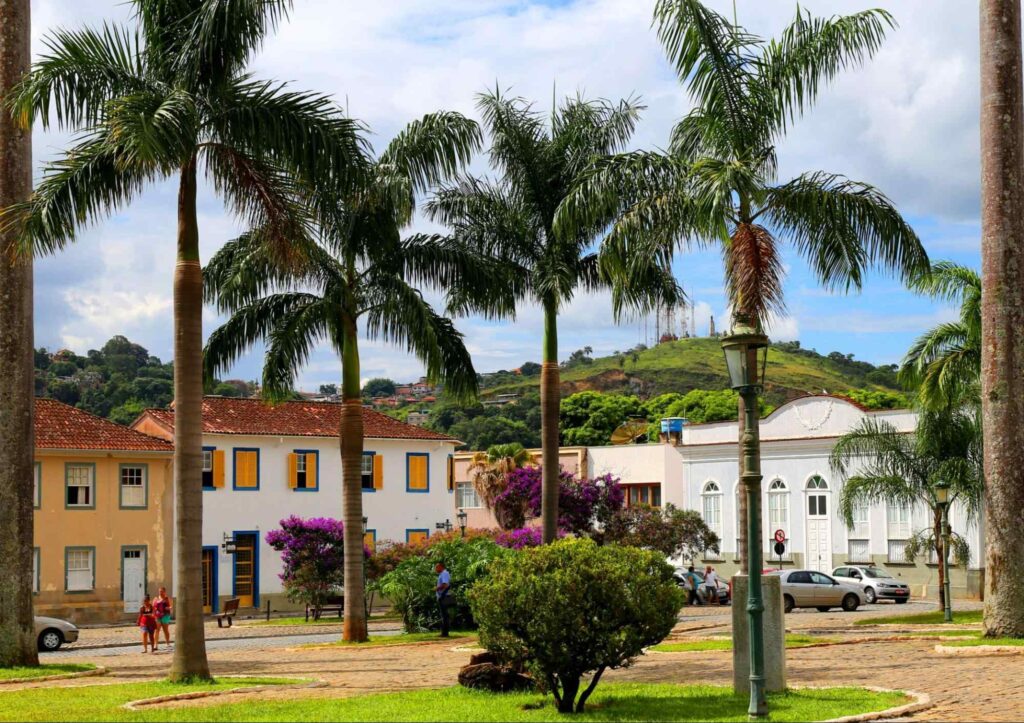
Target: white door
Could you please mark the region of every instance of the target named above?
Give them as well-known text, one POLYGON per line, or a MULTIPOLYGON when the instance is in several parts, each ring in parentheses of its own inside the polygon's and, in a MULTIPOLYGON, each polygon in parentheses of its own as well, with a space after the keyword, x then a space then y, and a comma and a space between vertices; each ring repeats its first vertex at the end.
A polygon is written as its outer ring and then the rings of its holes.
POLYGON ((815 476, 808 481, 806 490, 807 504, 806 530, 807 534, 807 553, 806 568, 828 573, 831 571, 832 563, 829 509, 829 496, 827 484, 821 477, 815 476))
POLYGON ((142 549, 124 549, 122 555, 122 582, 124 609, 125 613, 133 613, 139 611, 145 592, 145 561, 142 549))

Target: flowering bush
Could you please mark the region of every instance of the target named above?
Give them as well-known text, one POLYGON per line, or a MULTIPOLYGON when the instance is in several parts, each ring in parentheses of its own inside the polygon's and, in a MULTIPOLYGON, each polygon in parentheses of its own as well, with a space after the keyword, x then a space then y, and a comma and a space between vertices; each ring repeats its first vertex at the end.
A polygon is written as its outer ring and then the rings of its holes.
POLYGON ((467 529, 464 536, 458 531, 435 533, 426 539, 408 543, 397 542, 386 540, 379 543, 367 563, 367 579, 373 581, 377 580, 396 568, 401 562, 412 557, 421 556, 437 545, 457 539, 474 540, 482 538, 493 540, 496 534, 496 530, 484 529, 467 529))
MULTIPOLYGON (((338 593, 344 583, 344 526, 340 520, 329 518, 318 518, 304 519, 294 515, 280 521, 281 529, 270 531, 266 537, 267 542, 273 549, 282 553, 283 571, 279 576, 290 600, 307 604, 318 612, 328 597, 338 593)), ((368 556, 369 552, 364 546, 364 554, 368 556)))
MULTIPOLYGON (((570 533, 579 534, 589 533, 596 524, 605 524, 624 504, 624 493, 618 479, 607 474, 594 479, 581 479, 563 470, 559 476, 559 527, 570 533)), ((507 529, 523 528, 528 517, 540 517, 542 504, 542 470, 538 467, 526 467, 514 470, 507 475, 507 487, 495 499, 494 506, 503 512, 498 517, 505 520, 507 529)))
MULTIPOLYGON (((526 527, 514 530, 508 530, 500 532, 495 538, 495 542, 499 545, 503 547, 515 550, 519 550, 528 547, 535 547, 543 544, 542 539, 542 531, 540 527, 526 527)), ((564 530, 558 530, 558 537, 561 538, 566 534, 564 530)))

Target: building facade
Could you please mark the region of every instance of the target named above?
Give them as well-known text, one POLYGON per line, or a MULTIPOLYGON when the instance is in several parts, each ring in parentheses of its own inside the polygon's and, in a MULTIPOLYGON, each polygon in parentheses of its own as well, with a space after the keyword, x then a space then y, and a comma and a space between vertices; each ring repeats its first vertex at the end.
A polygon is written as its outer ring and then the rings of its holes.
POLYGON ((173 530, 172 463, 173 447, 168 442, 142 434, 49 398, 35 400, 34 571, 35 613, 60 617, 81 623, 121 621, 135 617, 145 593, 155 594, 160 584, 172 588, 172 550, 173 530))
MULTIPOLYGON (((203 528, 204 599, 208 612, 216 612, 226 598, 239 597, 242 608, 261 608, 269 601, 273 609, 289 609, 279 576, 282 570, 280 554, 267 546, 264 536, 288 516, 342 518, 342 490, 339 436, 340 404, 321 402, 287 402, 272 407, 256 399, 206 397, 203 406, 204 493, 203 528), (228 554, 225 543, 230 542, 235 552, 228 554)), ((372 546, 383 540, 409 541, 434 534, 437 524, 452 521, 452 458, 457 440, 364 408, 363 500, 367 544, 372 546)), ((146 410, 132 428, 167 439, 173 438, 174 412, 166 410, 146 410)))

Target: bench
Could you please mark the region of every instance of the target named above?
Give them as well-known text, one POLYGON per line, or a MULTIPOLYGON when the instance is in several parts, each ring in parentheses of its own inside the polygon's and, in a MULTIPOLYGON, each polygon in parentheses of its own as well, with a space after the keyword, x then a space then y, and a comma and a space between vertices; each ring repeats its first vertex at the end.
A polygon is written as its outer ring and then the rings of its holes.
POLYGON ((223 628, 223 622, 226 621, 229 628, 232 627, 232 621, 239 608, 239 598, 232 598, 225 601, 223 611, 216 616, 218 628, 223 628))
POLYGON ((324 613, 330 613, 337 612, 339 620, 343 617, 344 603, 344 596, 328 596, 318 611, 312 606, 306 604, 306 621, 309 622, 311 615, 314 620, 319 620, 324 613))

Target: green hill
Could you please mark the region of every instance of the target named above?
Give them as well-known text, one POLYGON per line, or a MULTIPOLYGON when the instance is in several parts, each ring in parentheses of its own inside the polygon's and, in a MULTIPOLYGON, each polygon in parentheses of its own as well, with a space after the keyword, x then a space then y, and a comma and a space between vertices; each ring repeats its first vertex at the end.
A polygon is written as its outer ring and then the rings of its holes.
MULTIPOLYGON (((662 343, 652 348, 633 350, 615 355, 590 359, 586 354, 576 353, 574 359, 562 365, 562 396, 588 390, 639 395, 643 398, 669 392, 685 393, 694 389, 714 390, 728 388, 728 379, 720 340, 715 338, 694 338, 662 343)), ((880 390, 898 390, 894 366, 875 366, 838 352, 826 355, 800 348, 798 341, 773 344, 768 353, 765 396, 773 405, 809 393, 842 393, 852 389, 880 390)), ((484 377, 482 395, 486 398, 505 393, 528 393, 539 386, 539 373, 524 376, 506 371, 484 377)))

